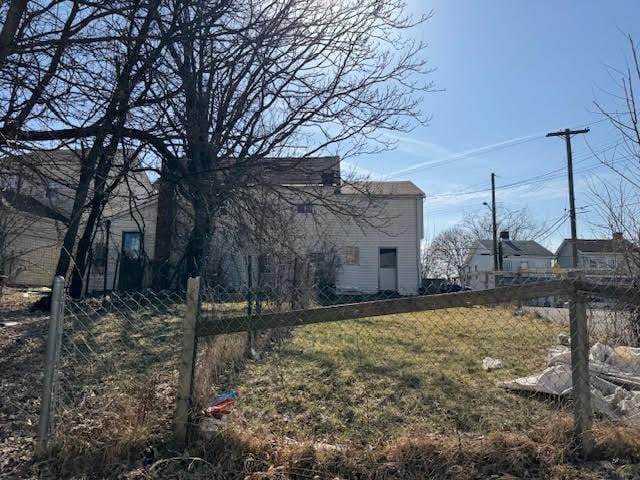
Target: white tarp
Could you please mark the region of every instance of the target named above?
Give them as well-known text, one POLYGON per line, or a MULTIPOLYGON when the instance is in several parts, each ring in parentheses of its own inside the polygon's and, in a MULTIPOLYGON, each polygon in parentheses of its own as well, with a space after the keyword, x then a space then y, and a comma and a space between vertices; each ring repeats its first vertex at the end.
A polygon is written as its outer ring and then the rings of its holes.
MULTIPOLYGON (((589 365, 593 408, 612 419, 625 421, 631 423, 640 423, 640 348, 622 346, 613 348, 597 342, 590 350, 589 365)), ((561 396, 570 395, 572 388, 572 380, 570 346, 558 345, 549 349, 547 356, 548 367, 539 374, 499 383, 506 388, 516 390, 537 392, 561 396)))

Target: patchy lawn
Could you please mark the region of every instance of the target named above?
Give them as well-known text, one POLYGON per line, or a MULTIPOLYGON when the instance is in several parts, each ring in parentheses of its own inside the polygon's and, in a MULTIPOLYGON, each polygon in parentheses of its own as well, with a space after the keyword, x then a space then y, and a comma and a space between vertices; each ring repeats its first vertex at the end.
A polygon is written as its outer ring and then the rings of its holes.
POLYGON ((510 392, 497 386, 496 382, 538 372, 544 367, 547 348, 555 343, 559 333, 566 333, 564 327, 530 316, 514 317, 511 310, 496 308, 472 308, 389 316, 348 322, 319 324, 297 329, 288 343, 263 361, 252 362, 237 378, 236 383, 240 398, 230 426, 257 435, 336 444, 377 445, 395 437, 414 432, 442 433, 463 432, 486 433, 501 430, 521 431, 559 414, 571 415, 550 399, 510 392), (488 372, 482 368, 482 359, 488 356, 504 361, 505 368, 488 372))
MULTIPOLYGON (((259 360, 245 361, 246 334, 223 336, 201 342, 195 389, 200 403, 220 388, 237 388, 241 397, 222 434, 211 442, 193 442, 187 456, 175 451, 170 439, 175 402, 176 360, 183 303, 147 302, 136 296, 120 302, 114 297, 67 304, 56 433, 51 457, 35 463, 32 458, 41 387, 47 315, 27 312, 25 305, 38 298, 11 290, 10 302, 0 305, 0 315, 19 324, 0 329, 0 478, 117 478, 122 479, 179 478, 268 479, 337 478, 405 479, 410 478, 483 478, 506 473, 526 478, 619 478, 609 475, 626 463, 640 460, 637 430, 598 424, 600 456, 615 462, 577 467, 567 464, 567 446, 571 423, 570 409, 549 399, 515 394, 497 387, 495 382, 534 372, 545 366, 545 351, 565 328, 532 316, 515 316, 507 309, 475 308, 411 314, 307 326, 279 336, 263 334, 259 360), (502 359, 506 368, 486 373, 481 367, 484 356, 502 359)), ((206 304, 203 311, 237 312, 243 308, 240 302, 232 305, 206 304)))

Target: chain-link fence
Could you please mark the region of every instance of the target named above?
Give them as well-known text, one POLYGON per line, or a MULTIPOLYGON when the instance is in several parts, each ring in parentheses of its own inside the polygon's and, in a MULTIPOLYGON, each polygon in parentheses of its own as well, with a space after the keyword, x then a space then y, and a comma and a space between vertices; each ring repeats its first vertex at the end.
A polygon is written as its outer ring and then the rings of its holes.
MULTIPOLYGON (((170 438, 175 406, 175 397, 182 319, 185 313, 184 294, 166 291, 112 292, 107 295, 79 300, 57 298, 54 290, 49 336, 58 336, 57 359, 52 390, 54 395, 51 402, 54 414, 51 419, 49 446, 64 451, 66 460, 90 463, 92 459, 100 458, 103 463, 120 456, 125 452, 139 450, 170 438), (58 330, 51 332, 58 317, 58 330), (56 302, 59 306, 59 315, 56 311, 56 302)), ((46 404, 46 393, 42 404, 46 404)))
MULTIPOLYGON (((639 297, 633 282, 598 283, 580 276, 559 275, 555 278, 525 280, 495 289, 406 297, 394 294, 342 295, 307 282, 303 287, 226 289, 190 279, 188 293, 116 292, 100 298, 66 301, 55 389, 55 412, 51 443, 79 458, 97 453, 116 456, 167 441, 173 428, 178 441, 201 446, 211 455, 238 441, 256 462, 235 466, 248 476, 265 471, 277 451, 305 451, 316 459, 322 452, 347 458, 357 452, 388 452, 404 442, 440 436, 447 438, 487 437, 497 432, 527 435, 544 428, 573 429, 574 435, 563 440, 571 453, 589 455, 593 448, 591 421, 636 423, 640 406, 640 354, 637 330, 639 297), (255 448, 265 454, 257 462, 255 448)), ((317 474, 317 466, 301 466, 298 461, 287 464, 288 474, 317 474)))

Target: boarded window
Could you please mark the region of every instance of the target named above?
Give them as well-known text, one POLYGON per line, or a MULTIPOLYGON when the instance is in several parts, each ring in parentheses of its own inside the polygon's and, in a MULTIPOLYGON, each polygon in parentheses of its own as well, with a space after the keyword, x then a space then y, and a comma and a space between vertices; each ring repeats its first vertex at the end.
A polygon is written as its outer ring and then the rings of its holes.
POLYGON ((313 205, 310 203, 302 203, 304 204, 300 204, 296 205, 296 209, 297 213, 308 214, 313 213, 313 205))
POLYGON ((359 265, 359 247, 355 246, 347 246, 345 249, 344 259, 346 265, 359 265))

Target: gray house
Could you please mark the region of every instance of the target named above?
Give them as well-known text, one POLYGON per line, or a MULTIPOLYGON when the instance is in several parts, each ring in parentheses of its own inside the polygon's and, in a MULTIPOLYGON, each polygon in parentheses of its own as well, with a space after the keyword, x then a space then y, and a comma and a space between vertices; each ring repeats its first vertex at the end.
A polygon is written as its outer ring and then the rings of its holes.
MULTIPOLYGON (((626 263, 625 259, 632 246, 631 242, 624 239, 621 233, 614 233, 610 239, 577 239, 578 261, 578 268, 588 273, 613 273, 624 270, 626 263)), ((572 247, 570 239, 564 239, 556 252, 557 264, 562 268, 572 268, 572 247)))

